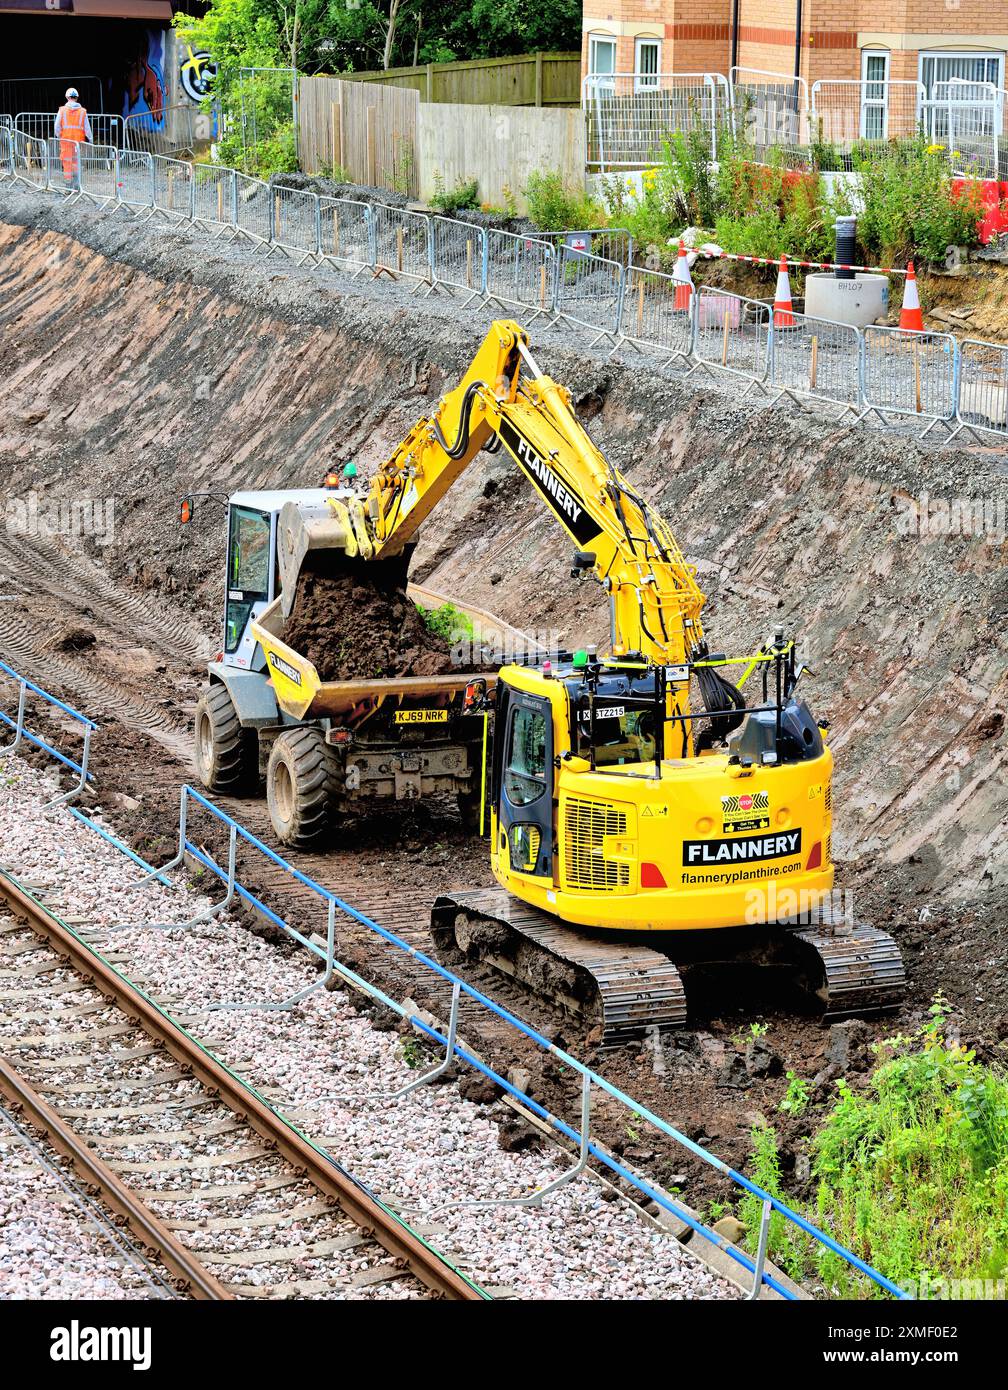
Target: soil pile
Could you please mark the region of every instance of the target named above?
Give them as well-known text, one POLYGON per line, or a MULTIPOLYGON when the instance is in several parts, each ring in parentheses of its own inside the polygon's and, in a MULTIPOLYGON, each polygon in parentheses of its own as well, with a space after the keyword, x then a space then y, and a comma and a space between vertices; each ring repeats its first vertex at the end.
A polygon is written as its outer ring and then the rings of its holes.
POLYGON ((447 641, 429 630, 415 605, 400 587, 387 588, 368 574, 333 574, 306 572, 300 578, 294 608, 281 636, 286 643, 312 663, 323 681, 441 675, 456 670, 447 641))

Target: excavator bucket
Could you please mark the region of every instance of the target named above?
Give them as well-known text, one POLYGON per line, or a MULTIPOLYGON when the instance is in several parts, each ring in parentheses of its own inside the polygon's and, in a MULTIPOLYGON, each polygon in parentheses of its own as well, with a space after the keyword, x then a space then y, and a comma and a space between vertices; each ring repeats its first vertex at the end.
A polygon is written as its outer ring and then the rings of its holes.
POLYGON ((335 499, 316 504, 289 502, 282 507, 278 521, 277 548, 281 587, 281 604, 284 617, 289 618, 294 604, 298 579, 304 567, 328 568, 327 560, 358 554, 358 545, 346 506, 335 499))

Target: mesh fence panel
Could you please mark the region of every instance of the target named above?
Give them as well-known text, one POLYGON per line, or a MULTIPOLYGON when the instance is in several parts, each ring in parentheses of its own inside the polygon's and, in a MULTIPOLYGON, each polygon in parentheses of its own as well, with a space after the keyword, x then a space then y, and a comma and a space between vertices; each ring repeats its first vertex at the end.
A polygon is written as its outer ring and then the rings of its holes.
POLYGON ((956 418, 961 425, 1008 434, 1008 349, 978 340, 964 340, 960 345, 960 358, 956 418))
POLYGON ((309 192, 285 188, 274 184, 271 188, 273 204, 273 240, 277 245, 312 256, 319 253, 319 202, 317 196, 309 192))
POLYGON ((554 308, 557 254, 551 242, 496 230, 487 230, 487 259, 486 296, 503 304, 514 304, 548 312, 554 308))
POLYGON ((919 82, 910 80, 874 81, 830 79, 818 81, 812 87, 808 139, 818 147, 818 163, 821 168, 843 170, 851 168, 851 150, 862 142, 882 142, 893 139, 917 136, 923 121, 924 86, 919 82))
POLYGON ((891 328, 869 326, 863 330, 863 348, 862 389, 866 410, 940 420, 952 420, 956 407, 956 370, 955 339, 949 334, 911 333, 891 328))
POLYGON ((429 246, 430 220, 426 215, 375 204, 372 209, 374 236, 375 266, 397 275, 403 274, 425 280, 431 280, 430 250, 429 246))
POLYGON ((320 254, 341 265, 355 269, 375 264, 371 210, 367 204, 354 200, 334 198, 321 198, 319 203, 320 213, 319 231, 320 239, 320 254))
MULTIPOLYGON (((114 200, 118 197, 117 176, 117 152, 114 147, 91 144, 80 144, 76 151, 79 168, 79 189, 82 194, 100 201, 114 200)), ((52 141, 58 152, 61 142, 52 141)))
POLYGON ((682 293, 682 288, 670 275, 637 267, 630 267, 624 295, 620 334, 630 341, 655 350, 670 358, 688 359, 692 348, 694 331, 691 295, 682 293))
POLYGON ((193 185, 192 166, 187 162, 173 159, 168 157, 155 155, 152 159, 154 195, 154 205, 163 212, 178 218, 190 219, 192 213, 191 198, 193 185))
POLYGON ((220 168, 212 165, 194 164, 192 168, 193 190, 193 220, 210 227, 217 226, 234 225, 234 213, 235 171, 229 168, 220 168))
POLYGON ((456 219, 433 217, 431 221, 432 243, 432 268, 435 281, 476 295, 484 292, 484 270, 486 243, 486 232, 481 228, 456 219))
POLYGON ((619 331, 625 272, 621 264, 565 243, 557 259, 554 307, 557 314, 577 324, 597 330, 599 334, 616 335, 619 331))
POLYGON ((15 130, 11 135, 11 155, 14 176, 40 189, 46 188, 50 182, 48 142, 35 139, 15 130))
POLYGON ((748 378, 753 382, 764 382, 769 369, 770 321, 770 307, 761 302, 704 286, 696 293, 694 347, 694 355, 698 363, 748 378))
POLYGON ((640 74, 619 74, 585 79, 583 94, 588 163, 604 169, 619 167, 638 167, 660 161, 667 141, 677 132, 703 131, 714 156, 715 129, 720 115, 724 114, 721 92, 724 79, 710 74, 669 74, 646 77, 640 74))
POLYGON ((809 164, 809 108, 807 87, 803 79, 788 75, 738 67, 731 69, 732 120, 737 136, 745 135, 759 159, 768 159, 773 151, 780 150, 790 167, 801 168, 809 164))
POLYGON ((860 402, 860 336, 857 329, 848 325, 795 313, 791 313, 792 323, 787 326, 773 326, 772 335, 770 380, 772 385, 787 394, 821 400, 855 408, 860 402))
POLYGON ((270 189, 266 182, 235 172, 235 225, 241 233, 259 243, 267 243, 271 240, 272 222, 270 189))
POLYGON ((154 185, 152 156, 144 153, 120 150, 118 154, 118 197, 121 202, 133 207, 152 207, 154 203, 154 185))

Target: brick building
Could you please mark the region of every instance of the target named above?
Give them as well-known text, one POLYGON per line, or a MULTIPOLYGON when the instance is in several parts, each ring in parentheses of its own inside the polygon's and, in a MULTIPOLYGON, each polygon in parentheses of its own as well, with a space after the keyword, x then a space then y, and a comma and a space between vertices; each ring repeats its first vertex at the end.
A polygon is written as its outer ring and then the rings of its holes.
POLYGON ((1005 86, 1005 53, 1008 48, 1008 0, 794 0, 583 0, 582 72, 603 83, 608 75, 627 74, 636 91, 658 85, 661 74, 715 72, 726 74, 734 66, 804 77, 810 88, 817 79, 860 79, 872 82, 910 80, 922 82, 929 97, 935 83, 954 78, 1005 86))

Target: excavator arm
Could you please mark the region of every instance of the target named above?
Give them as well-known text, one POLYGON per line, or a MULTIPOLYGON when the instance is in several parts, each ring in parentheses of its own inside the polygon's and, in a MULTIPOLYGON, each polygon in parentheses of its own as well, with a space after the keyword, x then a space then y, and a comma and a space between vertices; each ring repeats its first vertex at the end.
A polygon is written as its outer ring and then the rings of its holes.
POLYGON ((659 665, 679 665, 704 650, 700 613, 705 599, 669 528, 596 447, 574 413, 568 391, 538 370, 528 348, 527 335, 516 323, 495 320, 463 381, 443 398, 433 416, 421 419, 375 476, 365 504, 375 557, 401 550, 481 448, 504 446, 576 546, 575 568, 593 573, 611 597, 613 656, 639 655, 659 665))

